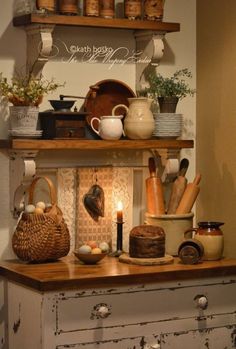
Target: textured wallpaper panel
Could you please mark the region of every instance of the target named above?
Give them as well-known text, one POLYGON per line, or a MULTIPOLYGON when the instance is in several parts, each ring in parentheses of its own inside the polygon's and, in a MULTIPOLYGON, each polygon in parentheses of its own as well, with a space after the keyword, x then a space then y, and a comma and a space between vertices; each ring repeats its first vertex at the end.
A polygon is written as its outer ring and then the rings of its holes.
POLYGON ((74 168, 62 168, 57 170, 58 196, 58 203, 63 212, 64 217, 68 225, 71 237, 71 252, 73 250, 88 240, 105 241, 109 242, 114 250, 116 249, 116 242, 117 232, 116 217, 117 205, 120 200, 123 205, 123 217, 124 221, 123 230, 123 249, 128 252, 128 247, 129 233, 132 227, 133 219, 133 169, 126 167, 113 168, 109 167, 93 168, 87 167, 78 169, 74 168), (85 209, 83 202, 83 197, 95 183, 103 188, 105 199, 105 213, 104 217, 99 217, 98 222, 94 221, 85 209))

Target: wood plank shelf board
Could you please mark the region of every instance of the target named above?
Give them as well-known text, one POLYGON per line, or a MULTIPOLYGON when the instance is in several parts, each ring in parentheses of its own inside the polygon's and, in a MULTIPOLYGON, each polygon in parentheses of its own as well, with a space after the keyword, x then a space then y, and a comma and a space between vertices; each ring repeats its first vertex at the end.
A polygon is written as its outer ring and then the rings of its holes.
POLYGON ((0 275, 7 279, 40 291, 45 291, 73 289, 81 289, 90 287, 94 288, 99 287, 113 287, 119 285, 130 285, 139 283, 168 282, 170 281, 189 280, 196 278, 223 277, 231 275, 236 275, 236 259, 224 259, 217 261, 205 261, 199 264, 191 265, 183 265, 177 257, 172 264, 166 265, 144 266, 120 263, 116 257, 105 257, 102 261, 95 265, 84 265, 77 259, 72 256, 67 256, 57 261, 49 263, 33 264, 23 262, 16 260, 0 261, 0 275))
POLYGON ((0 140, 0 149, 25 150, 59 150, 66 149, 89 150, 128 150, 163 149, 172 149, 193 148, 193 140, 177 140, 173 139, 145 140, 122 140, 116 141, 94 140, 71 140, 60 139, 55 140, 29 139, 11 139, 7 140, 0 140))
POLYGON ((151 30, 161 32, 176 32, 180 31, 180 24, 178 23, 163 22, 142 20, 131 20, 123 18, 117 18, 109 19, 97 17, 97 18, 92 17, 80 16, 53 15, 37 14, 31 13, 33 14, 29 14, 18 16, 13 18, 13 26, 25 26, 33 24, 61 25, 66 26, 96 27, 105 28, 123 29, 134 30, 151 30))

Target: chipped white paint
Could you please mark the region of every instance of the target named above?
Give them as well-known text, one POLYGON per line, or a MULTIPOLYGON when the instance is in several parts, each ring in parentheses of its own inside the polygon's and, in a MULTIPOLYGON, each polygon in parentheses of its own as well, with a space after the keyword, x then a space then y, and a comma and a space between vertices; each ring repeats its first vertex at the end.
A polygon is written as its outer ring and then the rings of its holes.
POLYGON ((155 348, 166 349, 181 349, 185 348, 198 349, 233 349, 236 345, 236 305, 235 301, 236 279, 213 278, 209 280, 205 279, 182 282, 156 283, 145 285, 140 284, 129 287, 110 288, 40 293, 12 283, 8 282, 9 340, 9 349, 62 349, 66 348, 81 349, 151 349, 155 348), (196 299, 204 295, 208 300, 208 306, 203 310, 197 306, 196 299))

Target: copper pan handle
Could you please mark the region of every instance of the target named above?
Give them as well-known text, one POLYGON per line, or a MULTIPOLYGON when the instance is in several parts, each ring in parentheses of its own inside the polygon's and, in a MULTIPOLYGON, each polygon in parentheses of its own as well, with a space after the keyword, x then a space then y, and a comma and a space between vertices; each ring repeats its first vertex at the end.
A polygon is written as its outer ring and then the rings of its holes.
POLYGON ((63 100, 65 98, 69 98, 84 99, 88 99, 92 97, 92 98, 96 98, 97 92, 99 90, 99 86, 95 85, 91 85, 93 86, 90 86, 91 94, 91 96, 87 97, 78 96, 70 95, 64 95, 60 94, 59 96, 60 100, 63 100))

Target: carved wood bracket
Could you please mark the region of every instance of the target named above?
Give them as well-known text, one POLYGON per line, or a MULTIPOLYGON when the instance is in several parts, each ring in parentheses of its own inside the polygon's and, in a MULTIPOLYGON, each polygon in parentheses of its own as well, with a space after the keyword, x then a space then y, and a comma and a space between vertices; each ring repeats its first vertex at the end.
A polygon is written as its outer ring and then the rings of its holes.
POLYGON ((39 151, 10 151, 10 208, 13 214, 14 218, 17 218, 24 209, 25 205, 24 201, 26 192, 36 172, 36 167, 35 158, 38 152, 39 151))
POLYGON ((140 63, 137 63, 136 68, 136 81, 137 87, 139 90, 139 85, 143 75, 145 68, 150 64, 155 66, 159 64, 163 56, 164 52, 164 45, 163 40, 165 36, 165 32, 158 32, 150 30, 151 31, 136 31, 134 35, 136 40, 136 52, 142 52, 138 58, 140 63))
POLYGON ((53 38, 52 36, 55 25, 31 25, 26 27, 27 41, 27 66, 28 72, 32 74, 36 78, 40 78, 44 66, 48 61, 53 45, 53 38))

